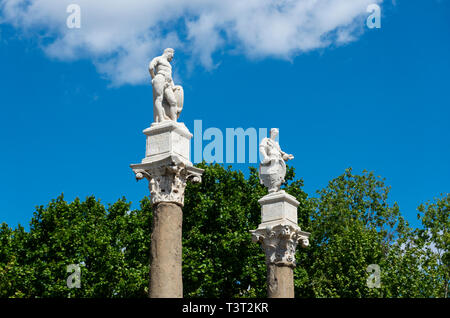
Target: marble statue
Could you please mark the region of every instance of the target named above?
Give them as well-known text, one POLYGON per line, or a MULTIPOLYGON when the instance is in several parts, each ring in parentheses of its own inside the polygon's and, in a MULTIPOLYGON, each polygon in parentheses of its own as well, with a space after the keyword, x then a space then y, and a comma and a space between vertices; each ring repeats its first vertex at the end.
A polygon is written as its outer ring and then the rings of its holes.
POLYGON ((285 162, 294 158, 294 156, 286 153, 281 150, 279 143, 275 141, 275 139, 279 132, 277 128, 272 128, 270 132, 270 138, 264 138, 261 142, 259 148, 262 158, 259 169, 260 180, 268 189, 270 193, 279 192, 282 184, 285 180, 284 179, 286 172, 286 166, 285 162))
POLYGON ((174 56, 174 51, 171 47, 164 50, 163 55, 156 57, 149 63, 149 71, 152 79, 153 95, 153 101, 154 123, 160 123, 164 121, 174 121, 176 122, 183 108, 184 94, 182 86, 174 84, 172 77, 172 67, 170 63, 174 56))
POLYGON ((311 233, 302 231, 298 224, 298 211, 299 201, 293 196, 279 189, 285 180, 286 170, 286 161, 293 159, 293 155, 283 152, 275 139, 280 131, 273 127, 270 132, 270 138, 265 138, 260 142, 261 161, 259 169, 260 182, 268 188, 269 193, 257 201, 261 206, 261 222, 256 230, 250 230, 253 242, 259 242, 266 255, 267 277, 267 294, 269 298, 294 298, 294 276, 293 271, 297 264, 295 255, 298 244, 306 248, 309 244, 309 237, 311 233))

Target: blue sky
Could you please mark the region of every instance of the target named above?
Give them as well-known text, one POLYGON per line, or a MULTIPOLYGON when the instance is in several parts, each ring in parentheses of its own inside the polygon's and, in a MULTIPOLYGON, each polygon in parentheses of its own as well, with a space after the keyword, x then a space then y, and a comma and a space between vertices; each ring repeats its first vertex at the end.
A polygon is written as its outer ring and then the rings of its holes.
MULTIPOLYGON (((185 106, 180 119, 192 132, 194 120, 202 119, 204 129, 215 126, 225 132, 225 128, 279 128, 282 149, 296 156, 291 163, 305 183, 304 190, 311 196, 350 166, 359 174, 364 168, 386 178, 386 183, 392 187, 390 195, 391 202, 397 201, 403 214, 415 227, 418 204, 450 191, 450 18, 450 1, 404 1, 382 2, 382 29, 367 29, 361 16, 354 16, 352 27, 342 43, 337 40, 310 45, 300 41, 290 48, 291 42, 280 40, 278 50, 262 43, 257 45, 236 29, 223 39, 201 24, 184 25, 174 13, 174 28, 157 31, 166 35, 149 48, 138 45, 128 53, 129 59, 121 59, 121 47, 105 45, 99 48, 86 40, 82 45, 57 40, 70 33, 55 28, 51 19, 26 24, 24 17, 15 20, 13 13, 0 13, 0 90, 0 145, 2 152, 0 159, 0 221, 15 227, 18 222, 27 227, 36 205, 44 205, 63 192, 68 200, 93 194, 105 203, 112 203, 123 196, 136 203, 149 193, 145 182, 136 183, 129 164, 140 162, 145 153, 145 137, 141 132, 152 122, 152 94, 149 78, 128 70, 146 70, 146 63, 166 46, 175 46, 175 81, 183 85, 185 92, 185 106), (132 64, 143 55, 145 63, 132 64)), ((198 17, 203 22, 204 13, 190 8, 198 17)), ((83 20, 89 31, 89 9, 83 20)), ((238 164, 234 168, 248 171, 248 165, 238 164)), ((263 42, 277 39, 261 37, 263 42)), ((63 9, 62 19, 68 16, 63 9)), ((83 25, 77 32, 83 34, 83 25)))

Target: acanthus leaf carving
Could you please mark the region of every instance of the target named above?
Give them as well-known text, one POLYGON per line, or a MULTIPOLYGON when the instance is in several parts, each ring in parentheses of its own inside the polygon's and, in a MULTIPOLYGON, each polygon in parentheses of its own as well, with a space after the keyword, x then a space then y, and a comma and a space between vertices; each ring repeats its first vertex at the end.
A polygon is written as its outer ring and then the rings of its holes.
POLYGON ((196 182, 201 182, 201 172, 192 167, 188 167, 181 163, 173 163, 169 165, 166 164, 162 165, 152 166, 145 169, 133 169, 138 180, 145 178, 149 181, 149 187, 152 204, 157 204, 163 202, 168 202, 175 203, 181 206, 184 206, 184 193, 187 181, 196 182))
POLYGON ((265 251, 267 264, 273 264, 281 266, 285 266, 296 267, 295 253, 299 242, 303 248, 309 246, 309 237, 297 227, 294 227, 290 225, 278 225, 273 227, 268 227, 251 231, 253 241, 261 243, 261 247, 265 251))

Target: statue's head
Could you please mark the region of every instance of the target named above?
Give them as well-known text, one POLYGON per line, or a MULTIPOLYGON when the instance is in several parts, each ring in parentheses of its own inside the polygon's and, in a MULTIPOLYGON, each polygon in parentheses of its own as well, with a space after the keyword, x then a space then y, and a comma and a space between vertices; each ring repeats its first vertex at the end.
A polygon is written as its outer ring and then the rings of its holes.
POLYGON ((272 128, 270 131, 270 138, 274 140, 278 135, 279 134, 279 130, 276 128, 272 128))
POLYGON ((167 48, 163 51, 165 52, 162 54, 166 56, 168 61, 170 62, 173 58, 174 54, 174 49, 170 48, 167 48))

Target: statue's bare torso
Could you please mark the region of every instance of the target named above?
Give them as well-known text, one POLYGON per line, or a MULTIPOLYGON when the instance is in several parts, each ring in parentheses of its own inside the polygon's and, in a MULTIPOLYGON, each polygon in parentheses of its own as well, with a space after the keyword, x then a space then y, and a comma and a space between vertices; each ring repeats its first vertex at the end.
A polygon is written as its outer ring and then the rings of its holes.
POLYGON ((155 76, 158 75, 162 75, 166 78, 171 80, 172 78, 172 67, 168 60, 163 56, 162 56, 154 58, 151 62, 149 69, 153 69, 157 71, 156 72, 155 76))
POLYGON ((153 95, 154 103, 154 122, 159 123, 168 120, 176 121, 181 111, 183 102, 182 103, 183 96, 182 87, 174 85, 172 77, 172 67, 170 63, 172 61, 174 53, 173 49, 166 49, 162 56, 155 57, 149 64, 149 71, 152 78, 153 95))

